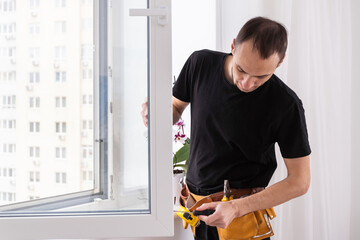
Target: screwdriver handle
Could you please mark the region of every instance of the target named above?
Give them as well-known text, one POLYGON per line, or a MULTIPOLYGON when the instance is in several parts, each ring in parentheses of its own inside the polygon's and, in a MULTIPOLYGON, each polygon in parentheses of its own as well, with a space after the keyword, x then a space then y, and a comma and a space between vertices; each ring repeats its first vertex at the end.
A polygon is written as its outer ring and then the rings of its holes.
POLYGON ((207 210, 199 211, 193 211, 193 215, 196 216, 203 215, 207 216, 211 215, 216 211, 211 209, 205 209, 207 210))

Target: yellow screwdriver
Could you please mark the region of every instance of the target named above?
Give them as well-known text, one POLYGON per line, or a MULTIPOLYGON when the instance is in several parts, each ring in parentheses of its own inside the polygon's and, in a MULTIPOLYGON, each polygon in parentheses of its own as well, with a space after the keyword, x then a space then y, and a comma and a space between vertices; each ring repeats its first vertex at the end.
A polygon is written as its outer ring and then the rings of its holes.
POLYGON ((180 206, 178 210, 173 212, 176 212, 178 216, 191 225, 196 227, 200 225, 200 220, 195 216, 204 215, 209 216, 215 212, 215 210, 208 209, 203 211, 196 211, 191 212, 186 208, 182 206, 180 206))

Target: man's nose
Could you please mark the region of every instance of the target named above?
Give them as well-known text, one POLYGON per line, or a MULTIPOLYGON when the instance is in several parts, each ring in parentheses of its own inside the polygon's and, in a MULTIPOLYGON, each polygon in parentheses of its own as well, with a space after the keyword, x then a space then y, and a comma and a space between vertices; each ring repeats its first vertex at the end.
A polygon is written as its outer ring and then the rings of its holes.
POLYGON ((243 87, 243 88, 248 90, 252 88, 254 85, 254 83, 252 79, 249 75, 245 75, 243 78, 243 81, 242 79, 241 83, 243 87))

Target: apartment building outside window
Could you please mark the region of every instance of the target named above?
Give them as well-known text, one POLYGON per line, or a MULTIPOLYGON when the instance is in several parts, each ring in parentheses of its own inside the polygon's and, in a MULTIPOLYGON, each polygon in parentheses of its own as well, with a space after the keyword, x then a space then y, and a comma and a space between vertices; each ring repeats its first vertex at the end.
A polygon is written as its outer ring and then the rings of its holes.
POLYGON ((16 144, 8 144, 8 152, 11 153, 16 153, 16 144))
POLYGON ((38 72, 30 72, 29 75, 29 82, 30 84, 39 83, 40 81, 40 73, 38 72))
POLYGON ((0 128, 5 129, 10 129, 8 130, 15 129, 16 129, 16 120, 12 119, 8 120, 6 119, 2 119, 4 120, 0 120, 0 128))
POLYGON ((56 172, 55 175, 55 182, 61 184, 66 184, 67 180, 67 174, 64 172, 56 172))
POLYGON ((14 35, 16 32, 16 23, 10 23, 6 24, 0 24, 0 36, 5 36, 5 39, 8 40, 15 40, 14 35))
POLYGON ((81 30, 84 31, 92 31, 93 27, 93 20, 91 19, 82 19, 81 22, 81 30))
POLYGON ((60 61, 62 61, 66 59, 66 47, 64 46, 59 46, 55 47, 55 60, 60 61))
POLYGON ((12 119, 14 120, 8 120, 8 129, 16 129, 16 120, 12 119))
POLYGON ((82 0, 82 4, 86 5, 87 4, 88 5, 93 4, 93 0, 82 0))
POLYGON ((57 34, 61 34, 66 33, 66 21, 55 21, 55 33, 57 34))
POLYGON ((55 150, 55 157, 58 159, 65 159, 66 157, 66 147, 56 147, 55 150))
POLYGON ((3 102, 2 100, 3 106, 3 108, 15 108, 16 106, 16 96, 14 95, 10 95, 6 96, 3 96, 3 102))
POLYGON ((10 168, 4 167, 6 168, 0 168, 0 179, 3 178, 11 178, 16 177, 16 172, 15 168, 10 168))
POLYGON ((82 127, 83 130, 92 130, 93 128, 93 121, 91 120, 83 120, 82 127))
POLYGON ((39 60, 40 54, 40 48, 38 47, 31 47, 29 50, 29 56, 30 60, 39 60))
POLYGON ((66 122, 56 122, 56 133, 66 133, 66 122))
POLYGON ((85 80, 89 80, 93 79, 93 73, 92 69, 83 69, 82 72, 82 78, 85 80))
POLYGON ((0 24, 0 34, 6 36, 7 32, 8 24, 0 24))
POLYGON ((0 203, 1 201, 8 202, 15 202, 16 200, 16 193, 10 192, 0 192, 0 203))
POLYGON ((62 83, 66 82, 66 72, 64 71, 56 71, 55 74, 55 82, 58 83, 62 83))
POLYGON ((55 101, 56 108, 65 108, 66 106, 66 97, 57 97, 56 96, 55 101))
POLYGON ((83 146, 83 151, 82 155, 83 159, 92 159, 93 157, 93 147, 91 146, 83 146))
POLYGON ((30 122, 29 125, 29 132, 32 133, 39 133, 40 131, 40 122, 30 122))
POLYGON ((4 143, 3 146, 3 153, 11 154, 16 153, 16 144, 10 143, 4 143))
POLYGON ((40 156, 40 147, 36 146, 33 146, 29 147, 29 157, 32 158, 39 158, 40 156))
POLYGON ((87 44, 85 44, 81 46, 81 54, 82 60, 90 60, 92 59, 93 51, 93 45, 87 44))
POLYGON ((91 95, 83 95, 82 102, 84 104, 92 104, 93 102, 93 95, 89 94, 91 95))
POLYGON ((30 171, 29 174, 29 182, 40 182, 40 172, 38 171, 30 171))
POLYGON ((9 33, 11 34, 16 33, 16 23, 10 23, 9 26, 9 33))
POLYGON ((40 97, 30 97, 29 100, 29 107, 32 108, 39 108, 40 106, 40 97))
POLYGON ((82 174, 82 180, 85 181, 92 181, 93 179, 93 172, 91 171, 83 171, 82 174))
POLYGON ((5 72, 0 72, 0 81, 6 82, 7 81, 15 81, 16 79, 16 72, 14 71, 7 71, 5 72))
POLYGON ((29 200, 41 199, 40 198, 40 196, 31 196, 33 195, 29 196, 29 200))
POLYGON ((29 0, 29 5, 30 9, 38 9, 40 5, 40 0, 29 0))
POLYGON ((40 24, 38 23, 33 23, 29 24, 29 34, 32 35, 39 35, 40 33, 40 24))
POLYGON ((0 5, 0 12, 5 12, 3 13, 12 12, 16 11, 16 7, 15 0, 7 0, 0 2, 1 5, 2 3, 2 9, 0 5))
POLYGON ((9 50, 9 58, 14 58, 16 55, 16 47, 10 47, 9 50))
POLYGON ((55 7, 58 8, 65 8, 66 6, 66 0, 55 0, 55 7))
POLYGON ((8 76, 9 76, 8 80, 11 81, 15 81, 16 79, 16 72, 14 71, 10 71, 9 73, 8 71, 8 76))

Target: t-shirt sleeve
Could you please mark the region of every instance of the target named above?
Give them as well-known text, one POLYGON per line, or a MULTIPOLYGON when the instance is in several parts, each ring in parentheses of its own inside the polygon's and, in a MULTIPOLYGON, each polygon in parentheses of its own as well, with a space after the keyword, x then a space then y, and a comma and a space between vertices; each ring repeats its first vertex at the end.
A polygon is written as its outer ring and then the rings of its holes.
POLYGON ((196 63, 196 55, 194 52, 187 60, 184 65, 173 87, 173 96, 184 102, 191 102, 192 79, 194 75, 194 67, 196 63))
POLYGON ((281 153, 284 158, 294 158, 303 157, 309 155, 311 151, 309 143, 307 130, 304 110, 302 104, 301 99, 291 104, 288 110, 282 119, 277 136, 277 140, 281 153))

